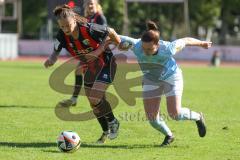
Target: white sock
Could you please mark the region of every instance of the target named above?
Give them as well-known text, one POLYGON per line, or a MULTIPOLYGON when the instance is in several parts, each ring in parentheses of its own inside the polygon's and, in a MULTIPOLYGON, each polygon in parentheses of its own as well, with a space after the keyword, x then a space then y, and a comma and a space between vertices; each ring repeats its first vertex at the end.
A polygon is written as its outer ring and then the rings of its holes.
POLYGON ((192 120, 196 121, 200 120, 200 114, 194 111, 189 110, 191 109, 185 108, 181 108, 180 113, 177 118, 177 120, 192 120))
POLYGON ((165 122, 162 118, 157 117, 156 120, 150 121, 149 122, 153 128, 154 128, 159 131, 166 136, 168 135, 169 136, 173 136, 172 132, 171 131, 165 122))

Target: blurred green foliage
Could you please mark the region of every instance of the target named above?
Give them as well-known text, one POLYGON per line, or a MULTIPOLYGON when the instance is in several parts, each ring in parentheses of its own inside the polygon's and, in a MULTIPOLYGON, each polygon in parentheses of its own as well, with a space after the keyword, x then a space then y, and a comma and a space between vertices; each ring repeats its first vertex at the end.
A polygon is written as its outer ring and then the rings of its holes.
POLYGON ((47 5, 46 0, 23 0, 22 3, 23 3, 22 6, 23 26, 23 33, 22 37, 25 38, 39 38, 39 36, 40 28, 47 23, 47 18, 48 14, 47 9, 47 5))
MULTIPOLYGON (((227 35, 236 36, 240 27, 240 13, 239 9, 240 7, 240 0, 189 0, 189 4, 190 32, 192 36, 199 37, 199 25, 206 30, 211 29, 220 36, 219 43, 224 44, 227 35)), ((133 36, 138 37, 145 29, 145 24, 146 20, 150 19, 154 21, 159 25, 162 37, 165 39, 169 40, 184 36, 186 32, 184 29, 184 4, 167 4, 163 3, 159 4, 155 3, 128 3, 129 27, 129 33, 133 36)), ((40 29, 47 24, 47 4, 45 0, 23 0, 23 38, 39 38, 40 29)), ((121 34, 123 29, 124 0, 100 0, 104 13, 107 18, 108 24, 121 34)))

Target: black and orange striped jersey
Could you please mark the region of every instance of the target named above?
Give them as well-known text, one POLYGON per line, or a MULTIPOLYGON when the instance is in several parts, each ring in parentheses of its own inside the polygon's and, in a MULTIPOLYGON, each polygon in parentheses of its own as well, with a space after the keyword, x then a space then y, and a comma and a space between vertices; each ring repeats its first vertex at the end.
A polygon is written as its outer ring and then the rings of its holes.
MULTIPOLYGON (((55 52, 59 52, 64 48, 74 57, 78 59, 82 62, 87 63, 86 59, 85 59, 84 55, 89 53, 97 49, 101 43, 105 40, 108 35, 109 32, 107 27, 105 26, 100 25, 91 23, 87 23, 86 25, 82 25, 78 24, 79 28, 79 38, 76 40, 71 36, 66 35, 61 29, 59 30, 57 35, 56 37, 56 41, 54 45, 54 48, 55 52)), ((99 56, 99 59, 106 63, 105 59, 106 55, 104 53, 99 56)))

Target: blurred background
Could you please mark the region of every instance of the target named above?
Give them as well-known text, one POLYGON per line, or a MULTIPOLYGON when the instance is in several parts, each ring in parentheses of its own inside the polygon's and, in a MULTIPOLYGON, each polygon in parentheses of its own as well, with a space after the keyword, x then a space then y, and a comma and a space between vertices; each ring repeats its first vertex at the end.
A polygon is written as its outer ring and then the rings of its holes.
MULTIPOLYGON (((190 48, 185 50, 180 54, 176 56, 177 59, 188 60, 210 60, 215 52, 219 52, 222 61, 236 62, 240 61, 240 50, 239 46, 240 42, 240 0, 101 0, 99 1, 103 8, 104 15, 106 16, 109 26, 114 28, 120 34, 129 35, 133 37, 139 37, 145 29, 145 22, 150 19, 154 21, 159 25, 162 39, 170 41, 183 37, 189 36, 205 40, 209 40, 213 42, 214 46, 212 49, 203 51, 202 49, 190 48), (205 52, 210 53, 205 55, 205 52)), ((13 59, 20 56, 45 56, 51 54, 54 36, 58 30, 57 23, 53 16, 52 11, 56 5, 67 3, 77 8, 80 14, 83 14, 83 6, 84 0, 0 0, 0 60, 13 59)))

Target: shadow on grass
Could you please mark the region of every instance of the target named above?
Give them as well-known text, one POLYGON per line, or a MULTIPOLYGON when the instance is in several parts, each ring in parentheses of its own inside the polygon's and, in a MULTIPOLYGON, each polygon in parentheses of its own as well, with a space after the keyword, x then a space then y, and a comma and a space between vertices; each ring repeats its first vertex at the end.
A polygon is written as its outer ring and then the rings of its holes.
POLYGON ((25 142, 27 143, 21 142, 0 142, 0 147, 6 147, 21 148, 41 148, 52 147, 56 147, 57 145, 56 143, 48 142, 31 142, 29 143, 25 142))
POLYGON ((43 152, 52 153, 64 153, 60 151, 56 149, 57 150, 42 150, 43 152))
MULTIPOLYGON (((82 143, 81 146, 81 148, 103 148, 120 149, 128 149, 145 148, 160 148, 160 145, 150 144, 140 144, 122 145, 118 145, 100 144, 92 144, 82 143)), ((7 147, 24 148, 44 148, 53 147, 57 147, 57 144, 52 142, 32 142, 28 143, 20 142, 0 142, 0 147, 7 147)), ((53 150, 49 150, 50 153, 53 150)), ((172 147, 174 147, 173 145, 172 147)))
POLYGON ((129 149, 144 148, 160 148, 160 145, 152 144, 128 144, 118 145, 102 144, 92 144, 82 143, 81 146, 83 148, 104 148, 119 149, 129 149))
MULTIPOLYGON (((81 151, 81 148, 92 149, 124 149, 128 150, 137 149, 145 149, 150 148, 161 149, 165 149, 169 148, 173 149, 174 148, 178 148, 178 146, 171 145, 171 146, 164 147, 160 147, 160 145, 151 144, 147 145, 149 144, 139 144, 123 145, 116 145, 100 144, 90 144, 82 143, 80 147, 80 149, 81 151)), ((57 150, 46 149, 48 150, 43 150, 43 152, 54 153, 64 153, 59 151, 56 149, 57 150)))
POLYGON ((0 105, 0 109, 3 108, 32 108, 30 109, 34 108, 41 109, 46 109, 51 108, 52 109, 55 107, 51 107, 39 106, 34 106, 20 105, 0 105))

